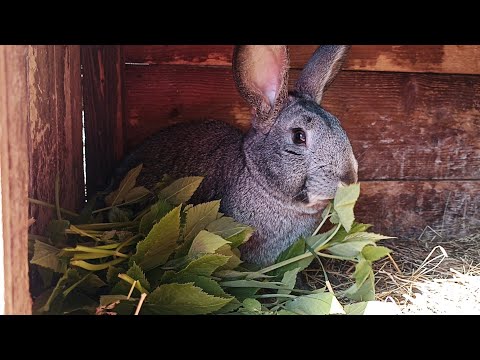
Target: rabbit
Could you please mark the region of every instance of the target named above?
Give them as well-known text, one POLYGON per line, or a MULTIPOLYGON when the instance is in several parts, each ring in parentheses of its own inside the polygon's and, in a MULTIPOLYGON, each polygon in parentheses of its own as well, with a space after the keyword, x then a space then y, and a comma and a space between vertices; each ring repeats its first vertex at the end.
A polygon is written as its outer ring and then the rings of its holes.
POLYGON ((320 106, 324 91, 337 75, 348 51, 349 46, 337 45, 325 45, 318 48, 301 73, 293 92, 288 92, 289 53, 286 45, 245 45, 235 47, 233 55, 233 75, 239 92, 253 109, 252 128, 245 134, 235 127, 219 121, 211 120, 199 122, 177 124, 161 130, 141 145, 127 157, 116 173, 123 173, 140 163, 144 164, 138 183, 152 189, 165 173, 174 178, 189 176, 205 176, 203 181, 192 198, 191 203, 201 203, 221 198, 220 211, 240 222, 252 226, 255 230, 250 239, 240 247, 242 260, 261 266, 272 265, 279 255, 300 237, 310 235, 319 224, 322 211, 334 196, 339 184, 349 184, 357 182, 358 165, 349 140, 338 119, 320 106))

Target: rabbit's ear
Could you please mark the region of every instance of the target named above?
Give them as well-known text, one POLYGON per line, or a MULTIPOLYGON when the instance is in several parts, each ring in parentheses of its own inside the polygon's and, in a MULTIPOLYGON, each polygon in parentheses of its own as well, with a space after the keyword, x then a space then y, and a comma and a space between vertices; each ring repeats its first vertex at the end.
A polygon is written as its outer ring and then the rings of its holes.
POLYGON ((288 77, 289 59, 287 47, 283 45, 245 45, 235 47, 233 58, 233 71, 236 84, 241 94, 252 107, 256 114, 253 121, 253 126, 263 132, 268 132, 281 106, 287 97, 288 87, 288 77))
POLYGON ((342 45, 323 45, 317 49, 305 67, 296 83, 296 90, 301 94, 307 95, 320 104, 325 90, 330 84, 340 70, 350 46, 342 45))

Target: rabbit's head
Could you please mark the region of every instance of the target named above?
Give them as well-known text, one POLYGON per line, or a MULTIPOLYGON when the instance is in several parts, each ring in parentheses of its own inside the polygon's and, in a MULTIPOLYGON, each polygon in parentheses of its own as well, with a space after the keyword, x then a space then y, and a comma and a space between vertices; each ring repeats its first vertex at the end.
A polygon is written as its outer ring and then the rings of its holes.
POLYGON ((294 91, 288 93, 288 79, 289 61, 287 46, 261 45, 248 45, 235 47, 233 62, 234 77, 239 91, 252 107, 253 111, 252 128, 246 137, 244 144, 248 165, 253 168, 258 180, 283 198, 291 201, 288 205, 292 205, 303 212, 314 213, 322 209, 329 199, 333 198, 339 185, 357 182, 358 165, 354 156, 350 142, 338 119, 320 106, 324 92, 339 71, 348 50, 348 46, 328 45, 319 47, 305 67, 296 83, 294 91))

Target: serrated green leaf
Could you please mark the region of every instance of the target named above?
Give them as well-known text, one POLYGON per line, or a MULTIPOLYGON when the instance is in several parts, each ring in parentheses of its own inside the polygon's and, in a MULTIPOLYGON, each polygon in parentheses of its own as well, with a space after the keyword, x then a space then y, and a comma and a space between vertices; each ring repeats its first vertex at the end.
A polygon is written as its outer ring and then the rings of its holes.
POLYGON ((150 211, 145 214, 142 218, 140 222, 139 228, 139 232, 145 235, 149 233, 154 224, 160 220, 164 216, 173 209, 173 206, 162 199, 160 199, 153 205, 151 207, 150 211))
POLYGON ((66 220, 51 220, 47 227, 47 234, 50 239, 55 246, 62 247, 66 245, 66 235, 65 230, 70 227, 70 222, 66 220))
POLYGON ((194 283, 194 285, 202 289, 202 290, 210 295, 231 299, 231 301, 221 308, 214 313, 218 314, 222 314, 230 312, 236 310, 240 306, 240 302, 224 291, 217 282, 210 278, 205 276, 194 275, 186 273, 182 274, 176 274, 172 271, 167 271, 162 281, 162 282, 169 283, 194 283))
POLYGON ((233 218, 224 216, 215 220, 207 225, 206 230, 220 236, 226 240, 231 242, 231 247, 235 248, 248 240, 252 234, 254 230, 252 227, 242 224, 235 222, 233 218))
POLYGON ((238 267, 242 262, 240 258, 240 252, 237 248, 233 249, 229 246, 231 245, 229 244, 223 246, 216 250, 216 253, 224 255, 229 257, 229 258, 228 262, 221 267, 220 266, 219 270, 234 269, 238 267))
POLYGON ((250 298, 256 294, 260 289, 261 288, 255 287, 232 288, 234 287, 230 288, 225 288, 225 291, 229 294, 235 297, 237 300, 242 301, 247 298, 250 298))
POLYGON ((152 193, 149 190, 142 186, 138 186, 133 188, 125 195, 125 202, 135 202, 145 198, 149 195, 152 193))
POLYGON ((57 248, 42 242, 35 240, 34 247, 34 254, 30 262, 30 263, 38 265, 52 270, 59 273, 65 273, 66 269, 59 260, 58 256, 61 251, 57 248))
POLYGON ((328 292, 312 294, 297 297, 285 303, 285 309, 297 314, 312 315, 344 314, 345 312, 340 304, 336 298, 332 293, 328 292))
POLYGON ((194 239, 188 252, 188 256, 193 258, 198 256, 202 254, 211 254, 221 247, 230 243, 221 237, 215 234, 205 230, 201 230, 194 239))
MULTIPOLYGON (((305 253, 306 249, 305 239, 301 238, 293 244, 279 255, 275 263, 279 263, 305 253)), ((301 271, 308 267, 312 261, 313 257, 307 258, 284 266, 271 272, 271 274, 279 277, 283 275, 286 271, 292 270, 296 268, 300 268, 300 272, 301 271)))
POLYGON ((356 283, 354 284, 344 292, 344 295, 351 299, 355 301, 370 301, 375 300, 374 276, 373 270, 370 269, 369 275, 360 287, 356 283))
POLYGON ((206 276, 210 276, 215 270, 224 265, 228 262, 229 257, 224 255, 218 254, 206 254, 190 262, 184 269, 179 272, 181 274, 188 274, 206 276))
MULTIPOLYGON (((131 279, 139 281, 141 286, 148 291, 150 291, 150 284, 141 268, 140 268, 134 261, 132 265, 126 273, 131 279)), ((114 287, 111 292, 113 294, 127 294, 130 290, 132 285, 124 281, 119 281, 114 287)), ((132 296, 140 296, 140 292, 135 288, 132 296)))
POLYGON ((117 207, 114 207, 108 211, 108 218, 109 222, 113 223, 118 222, 128 222, 130 221, 128 212, 117 207))
POLYGON ((105 197, 105 202, 108 206, 112 206, 117 205, 121 203, 125 200, 126 195, 135 187, 136 180, 142 170, 143 164, 141 164, 136 167, 130 170, 125 177, 121 182, 117 190, 114 191, 110 194, 105 197))
POLYGON ((300 270, 300 268, 296 268, 285 272, 283 275, 282 281, 281 281, 284 285, 284 287, 286 287, 291 290, 283 290, 285 289, 278 290, 278 294, 290 294, 292 289, 296 286, 295 285, 298 273, 300 270))
POLYGON ((176 248, 176 243, 179 237, 180 215, 180 210, 181 206, 177 206, 177 207, 164 216, 158 223, 153 226, 146 238, 137 244, 136 252, 131 258, 131 263, 135 262, 143 269, 147 271, 165 263, 176 248))
POLYGON ((208 224, 215 220, 220 206, 220 201, 218 200, 213 201, 197 205, 188 210, 186 217, 185 233, 184 235, 185 241, 189 241, 194 239, 201 230, 205 229, 208 224))
POLYGON ((391 253, 391 250, 385 247, 381 246, 365 246, 362 251, 362 254, 365 259, 371 261, 371 262, 376 261, 386 256, 390 253, 391 253))
POLYGON ((355 271, 353 274, 356 284, 359 287, 366 281, 372 270, 371 263, 367 260, 363 260, 363 259, 358 263, 357 263, 355 267, 355 271))
POLYGON ((125 271, 121 268, 113 266, 109 266, 108 271, 107 269, 106 279, 108 283, 112 285, 118 282, 119 281, 118 274, 122 273, 125 271))
POLYGON ((354 216, 353 209, 356 202, 359 196, 360 192, 360 185, 359 183, 341 187, 337 191, 334 200, 334 208, 342 225, 346 229, 347 233, 350 230, 354 220, 354 216))
MULTIPOLYGON (((156 289, 147 297, 145 307, 146 313, 161 314, 167 315, 170 314, 186 315, 205 314, 210 314, 220 309, 232 300, 231 298, 225 298, 217 297, 207 294, 200 288, 193 285, 193 283, 185 284, 166 284, 162 285, 156 289)), ((141 313, 144 313, 143 307, 141 313)))
POLYGON ((167 201, 173 205, 179 205, 188 201, 202 182, 203 177, 185 177, 176 180, 164 188, 159 192, 159 196, 167 201))

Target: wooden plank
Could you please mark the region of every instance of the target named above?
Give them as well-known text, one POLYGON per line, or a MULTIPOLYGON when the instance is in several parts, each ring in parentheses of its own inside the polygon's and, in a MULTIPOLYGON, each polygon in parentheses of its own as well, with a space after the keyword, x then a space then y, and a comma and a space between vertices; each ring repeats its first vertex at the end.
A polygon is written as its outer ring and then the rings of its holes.
MULTIPOLYGON (((55 204, 55 183, 56 173, 60 174, 60 202, 61 206, 68 209, 77 210, 83 206, 85 197, 83 167, 81 101, 80 46, 49 45, 47 46, 30 46, 28 51, 29 111, 30 139, 29 143, 30 153, 30 174, 29 197, 55 204)), ((36 219, 36 223, 30 228, 32 233, 44 234, 46 226, 55 213, 50 209, 32 204, 30 210, 31 216, 36 219)))
POLYGON ((87 170, 87 195, 93 194, 97 191, 105 189, 109 177, 117 162, 122 156, 124 152, 123 134, 124 122, 124 86, 123 82, 124 62, 121 46, 81 46, 81 53, 83 73, 84 106, 87 170))
MULTIPOLYGON (((480 74, 480 46, 474 45, 354 45, 344 68, 348 70, 377 71, 412 72, 451 73, 464 74, 480 74)), ((206 66, 231 66, 232 45, 195 45, 191 46, 179 45, 130 45, 124 46, 126 61, 130 63, 163 64, 174 64, 206 66)), ((290 45, 291 68, 301 69, 315 51, 317 45, 290 45)))
POLYGON ((425 228, 429 226, 447 238, 465 236, 480 231, 480 181, 412 181, 408 182, 390 181, 376 181, 361 183, 361 195, 355 210, 357 221, 374 224, 373 231, 387 235, 415 239, 419 237, 425 228))
MULTIPOLYGON (((477 138, 480 131, 480 77, 460 75, 448 75, 363 72, 343 71, 327 92, 323 105, 340 119, 350 138, 360 163, 359 175, 363 180, 382 179, 480 179, 480 143, 477 138)), ((250 111, 248 106, 238 94, 229 68, 160 65, 148 67, 128 67, 126 73, 128 120, 125 133, 127 150, 132 149, 147 137, 163 127, 179 122, 212 118, 228 122, 245 130, 250 126, 250 111)), ((300 72, 294 70, 291 74, 291 86, 300 72)))
POLYGON ((0 46, 0 162, 1 182, 0 187, 2 206, 1 224, 3 237, 4 268, 0 270, 4 279, 4 288, 5 314, 31 314, 31 299, 29 291, 27 226, 28 218, 28 127, 27 66, 27 46, 0 46))

